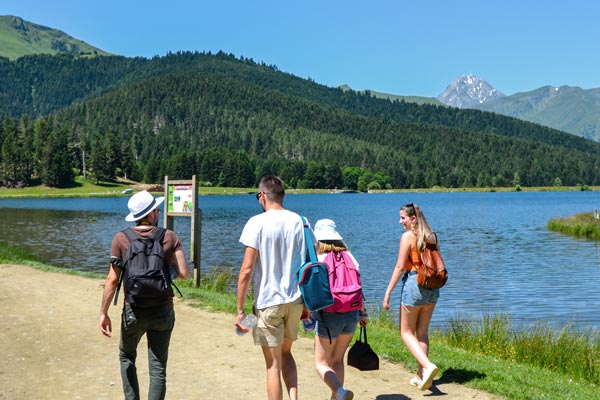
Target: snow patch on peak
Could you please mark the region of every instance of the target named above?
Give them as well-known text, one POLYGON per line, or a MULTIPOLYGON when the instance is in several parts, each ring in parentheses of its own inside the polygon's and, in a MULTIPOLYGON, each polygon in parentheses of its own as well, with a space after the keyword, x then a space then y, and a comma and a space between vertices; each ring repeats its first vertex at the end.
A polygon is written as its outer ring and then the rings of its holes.
POLYGON ((467 108, 479 104, 483 104, 492 100, 506 96, 500 92, 483 79, 472 74, 467 74, 456 79, 436 98, 445 104, 456 107, 463 108, 467 108))

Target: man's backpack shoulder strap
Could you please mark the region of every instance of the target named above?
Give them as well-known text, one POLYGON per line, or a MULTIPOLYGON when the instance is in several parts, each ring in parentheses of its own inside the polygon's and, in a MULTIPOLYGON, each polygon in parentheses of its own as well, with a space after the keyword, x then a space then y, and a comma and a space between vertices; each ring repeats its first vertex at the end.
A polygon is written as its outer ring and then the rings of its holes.
POLYGON ((153 240, 157 241, 160 243, 162 243, 167 230, 165 228, 159 227, 157 226, 151 236, 153 240))
MULTIPOLYGON (((151 236, 152 239, 159 242, 162 242, 166 233, 166 229, 161 227, 156 227, 151 236)), ((132 227, 127 227, 129 228, 126 228, 121 231, 126 237, 129 241, 130 243, 140 237, 135 231, 132 227)))
MULTIPOLYGON (((161 247, 162 249, 162 244, 165 234, 166 236, 167 229, 165 228, 160 227, 156 227, 152 235, 152 237, 161 247)), ((164 270, 165 276, 169 283, 171 285, 175 288, 181 297, 183 298, 183 295, 179 289, 175 284, 172 279, 167 264, 163 265, 166 269, 164 270)), ((166 263, 166 259, 165 257, 165 261, 166 263)), ((164 253, 164 248, 163 251, 164 253)))
POLYGON ((135 240, 139 238, 139 237, 135 232, 133 228, 129 227, 127 228, 126 228, 121 231, 126 237, 130 243, 135 240))

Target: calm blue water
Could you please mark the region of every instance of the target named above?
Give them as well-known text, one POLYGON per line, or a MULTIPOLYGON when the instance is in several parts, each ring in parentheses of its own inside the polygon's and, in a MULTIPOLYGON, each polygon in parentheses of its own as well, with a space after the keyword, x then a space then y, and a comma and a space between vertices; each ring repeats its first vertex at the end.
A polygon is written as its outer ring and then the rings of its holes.
MULTIPOLYGON (((507 313, 518 323, 541 320, 559 324, 571 322, 583 329, 600 327, 600 292, 595 281, 600 272, 600 249, 597 242, 569 237, 546 230, 546 224, 550 218, 592 211, 600 206, 600 192, 529 193, 351 194, 287 195, 285 207, 307 216, 312 223, 321 218, 333 218, 360 264, 367 300, 379 306, 396 259, 402 227, 399 223, 399 207, 409 201, 421 205, 431 226, 437 231, 450 276, 448 284, 443 288, 432 324, 437 327, 453 317, 479 317, 486 313, 501 311, 507 313)), ((77 199, 0 199, 0 240, 30 249, 48 263, 83 270, 106 272, 112 238, 115 232, 128 226, 124 219, 127 212, 127 198, 77 199)), ((244 248, 237 242, 246 219, 261 211, 253 195, 234 196, 200 196, 199 203, 202 213, 201 272, 216 268, 239 268, 244 248)), ((189 218, 176 218, 174 229, 189 248, 189 218)), ((394 293, 394 305, 398 308, 399 286, 394 293)))

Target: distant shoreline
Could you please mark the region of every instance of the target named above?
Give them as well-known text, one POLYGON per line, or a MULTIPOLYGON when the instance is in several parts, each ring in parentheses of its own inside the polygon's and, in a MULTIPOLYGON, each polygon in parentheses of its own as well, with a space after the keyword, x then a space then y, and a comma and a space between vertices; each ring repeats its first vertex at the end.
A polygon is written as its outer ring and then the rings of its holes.
MULTIPOLYGON (((129 197, 132 192, 124 193, 125 189, 141 190, 146 189, 158 194, 162 192, 153 190, 161 184, 141 184, 135 183, 129 184, 115 183, 96 185, 81 181, 78 187, 61 189, 42 186, 19 188, 0 188, 0 199, 19 198, 56 198, 79 197, 129 197)), ((474 188, 449 188, 436 186, 432 188, 406 189, 371 190, 367 192, 363 192, 341 189, 286 189, 286 194, 382 194, 405 193, 465 193, 508 192, 568 192, 591 191, 600 191, 600 186, 587 186, 538 187, 496 187, 474 188)), ((201 185, 198 189, 198 195, 245 195, 255 193, 256 188, 206 187, 201 185)))

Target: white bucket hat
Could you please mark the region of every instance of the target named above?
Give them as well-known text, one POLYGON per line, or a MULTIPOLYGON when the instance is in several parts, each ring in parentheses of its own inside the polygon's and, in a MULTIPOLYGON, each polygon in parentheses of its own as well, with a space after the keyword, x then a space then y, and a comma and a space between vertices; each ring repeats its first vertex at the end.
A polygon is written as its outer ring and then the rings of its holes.
POLYGON ((338 240, 343 240, 342 236, 337 232, 336 228, 336 224, 333 220, 329 219, 319 219, 315 224, 313 231, 317 240, 320 241, 331 240, 329 241, 338 240))
POLYGON ((128 202, 128 207, 131 213, 124 219, 130 222, 137 221, 141 219, 147 215, 156 208, 164 201, 164 197, 158 197, 156 198, 146 190, 144 190, 135 194, 130 198, 128 202))

